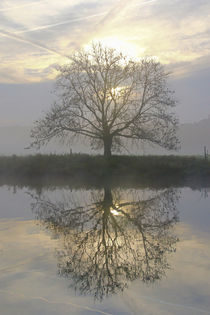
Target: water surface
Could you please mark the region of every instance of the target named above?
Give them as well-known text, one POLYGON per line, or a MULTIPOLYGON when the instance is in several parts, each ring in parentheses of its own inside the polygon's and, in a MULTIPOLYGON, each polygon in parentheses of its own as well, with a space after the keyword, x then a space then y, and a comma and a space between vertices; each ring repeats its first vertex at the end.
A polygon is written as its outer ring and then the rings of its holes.
POLYGON ((167 188, 159 190, 145 189, 112 189, 107 185, 102 189, 77 189, 61 188, 36 190, 9 186, 1 186, 0 191, 1 204, 0 211, 0 312, 5 315, 20 314, 44 315, 53 314, 153 314, 210 314, 210 229, 210 198, 207 190, 192 190, 188 188, 167 188))

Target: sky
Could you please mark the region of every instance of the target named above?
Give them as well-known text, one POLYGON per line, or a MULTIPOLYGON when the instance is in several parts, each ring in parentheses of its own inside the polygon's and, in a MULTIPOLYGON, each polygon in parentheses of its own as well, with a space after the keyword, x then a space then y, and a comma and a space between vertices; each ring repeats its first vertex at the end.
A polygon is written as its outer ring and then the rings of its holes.
POLYGON ((171 74, 170 84, 175 90, 178 101, 177 113, 181 121, 185 122, 196 121, 207 117, 210 113, 210 95, 209 91, 210 73, 210 0, 80 0, 0 0, 0 97, 0 126, 7 125, 28 125, 41 116, 42 111, 50 107, 53 97, 51 92, 56 75, 55 65, 65 63, 71 53, 90 44, 93 40, 100 41, 106 45, 116 48, 133 57, 153 56, 159 60, 171 74))

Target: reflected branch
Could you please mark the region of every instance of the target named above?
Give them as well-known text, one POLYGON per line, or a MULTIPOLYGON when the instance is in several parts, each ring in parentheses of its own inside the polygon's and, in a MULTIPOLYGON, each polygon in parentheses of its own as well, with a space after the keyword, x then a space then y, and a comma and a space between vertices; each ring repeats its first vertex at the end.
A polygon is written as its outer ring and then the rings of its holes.
POLYGON ((31 208, 41 223, 61 240, 62 246, 57 252, 59 274, 72 280, 72 286, 82 294, 91 294, 97 299, 101 300, 105 297, 124 290, 130 281, 140 278, 143 282, 151 283, 163 277, 169 267, 167 260, 168 254, 174 252, 177 240, 172 227, 178 220, 178 215, 176 204, 179 197, 177 190, 169 189, 157 192, 152 192, 152 196, 142 197, 139 191, 130 191, 128 201, 123 195, 123 191, 117 190, 112 192, 109 187, 105 187, 103 191, 92 193, 92 202, 82 206, 80 202, 66 197, 64 201, 52 202, 45 196, 33 196, 34 200, 31 208))

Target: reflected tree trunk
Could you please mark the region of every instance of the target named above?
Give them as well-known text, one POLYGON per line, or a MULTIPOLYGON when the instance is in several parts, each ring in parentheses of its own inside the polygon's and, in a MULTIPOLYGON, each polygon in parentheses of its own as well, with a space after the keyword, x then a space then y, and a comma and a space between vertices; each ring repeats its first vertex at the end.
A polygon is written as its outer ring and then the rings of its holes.
POLYGON ((103 199, 104 208, 106 208, 110 209, 110 208, 113 204, 113 199, 112 192, 110 187, 105 187, 104 190, 104 201, 103 199))

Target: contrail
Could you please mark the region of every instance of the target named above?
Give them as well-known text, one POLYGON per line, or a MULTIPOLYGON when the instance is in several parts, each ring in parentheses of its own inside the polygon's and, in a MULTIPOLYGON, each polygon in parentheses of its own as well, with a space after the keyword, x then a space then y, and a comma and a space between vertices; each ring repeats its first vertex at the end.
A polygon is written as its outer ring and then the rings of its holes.
POLYGON ((157 2, 159 0, 149 0, 147 1, 139 2, 135 4, 131 5, 131 7, 143 6, 147 5, 151 3, 157 2))
POLYGON ((127 7, 144 6, 150 4, 150 3, 158 1, 159 0, 155 0, 141 1, 143 2, 137 1, 139 2, 135 4, 132 2, 136 2, 136 0, 130 0, 129 2, 126 0, 120 0, 107 14, 103 20, 100 23, 104 24, 112 20, 117 16, 119 15, 119 13, 124 11, 127 7))
POLYGON ((8 294, 13 295, 17 297, 19 296, 20 297, 24 299, 29 299, 42 301, 49 304, 56 304, 72 306, 78 308, 88 311, 90 311, 96 313, 107 315, 113 315, 113 314, 105 312, 101 310, 94 308, 90 308, 92 307, 85 306, 70 302, 71 301, 64 302, 66 301, 56 301, 48 300, 48 299, 41 296, 27 296, 21 293, 19 293, 7 290, 1 290, 0 288, 0 293, 8 294))
MULTIPOLYGON (((100 21, 98 25, 103 26, 108 22, 113 19, 119 14, 119 12, 124 10, 128 5, 128 1, 126 0, 120 0, 112 9, 107 12, 105 18, 100 21)), ((131 3, 134 0, 130 0, 131 3)))
POLYGON ((100 16, 103 16, 107 14, 107 12, 103 12, 103 13, 92 15, 86 17, 68 20, 62 22, 36 27, 29 29, 21 31, 13 32, 13 33, 6 31, 0 29, 0 36, 5 37, 21 42, 32 45, 33 47, 38 48, 57 55, 68 58, 69 57, 65 55, 54 49, 50 48, 49 48, 46 46, 33 41, 28 39, 22 38, 24 37, 19 36, 19 34, 36 31, 39 30, 47 29, 53 27, 61 25, 63 25, 79 21, 83 21, 84 20, 89 19, 100 16))
POLYGON ((18 6, 11 6, 4 8, 0 9, 0 12, 11 11, 15 9, 19 9, 20 8, 34 6, 42 4, 47 1, 43 0, 41 1, 34 2, 30 3, 26 3, 18 6))
MULTIPOLYGON (((46 46, 25 38, 18 36, 20 34, 42 30, 48 29, 54 27, 72 23, 90 19, 97 17, 104 16, 104 18, 100 21, 96 27, 97 29, 97 26, 101 26, 108 22, 109 20, 114 18, 118 13, 127 7, 127 0, 121 0, 112 10, 104 12, 97 14, 91 15, 84 17, 68 20, 61 22, 39 26, 28 29, 23 30, 21 31, 17 31, 12 33, 7 31, 1 30, 0 31, 0 36, 5 37, 34 46, 36 48, 38 48, 46 51, 50 53, 58 55, 63 57, 67 57, 67 56, 54 49, 49 48, 46 46)), ((4 9, 0 9, 0 12, 3 11, 11 10, 17 8, 36 5, 47 1, 44 0, 42 1, 25 4, 19 6, 13 7, 9 7, 4 9)), ((149 0, 148 1, 144 1, 139 5, 145 5, 158 0, 149 0)))
POLYGON ((46 51, 52 54, 54 54, 64 57, 68 58, 67 57, 67 56, 54 49, 49 48, 46 46, 35 42, 21 37, 16 35, 16 34, 8 32, 9 31, 0 30, 0 36, 5 37, 21 42, 32 45, 33 46, 36 48, 38 48, 46 51))
MULTIPOLYGON (((118 14, 124 10, 128 3, 128 1, 126 0, 120 0, 110 9, 106 12, 105 12, 103 17, 97 24, 93 26, 91 32, 89 32, 89 36, 88 37, 90 41, 96 35, 100 32, 100 30, 105 28, 107 24, 115 18, 118 14)), ((130 0, 130 3, 134 1, 135 0, 130 0)), ((87 36, 86 38, 86 43, 87 41, 87 36)))
MULTIPOLYGON (((136 3, 136 4, 133 3, 137 1, 135 0, 129 0, 131 1, 123 0, 119 0, 118 3, 113 6, 112 7, 105 15, 94 27, 90 33, 89 31, 89 39, 90 41, 92 37, 93 38, 103 29, 108 25, 119 15, 127 9, 125 8, 136 6, 138 5, 143 6, 149 5, 150 3, 158 1, 159 0, 150 0, 136 3)), ((86 38, 86 43, 87 41, 87 36, 86 38)))
POLYGON ((69 24, 76 22, 77 22, 93 18, 103 16, 107 14, 107 12, 102 12, 104 13, 96 14, 84 17, 74 19, 70 19, 65 21, 52 24, 42 25, 44 26, 39 26, 32 28, 20 31, 14 32, 14 34, 20 34, 24 33, 37 31, 46 29, 62 25, 69 24))
MULTIPOLYGON (((145 299, 145 300, 153 302, 160 304, 161 304, 174 307, 186 309, 194 311, 205 314, 209 314, 210 313, 206 310, 192 306, 184 304, 179 304, 171 302, 167 302, 167 301, 156 298, 151 297, 149 296, 139 295, 139 298, 145 299)), ((126 301, 133 306, 134 306, 135 310, 136 309, 140 307, 135 303, 134 299, 131 295, 131 293, 127 293, 127 294, 128 295, 124 296, 124 300, 128 300, 126 301)))

